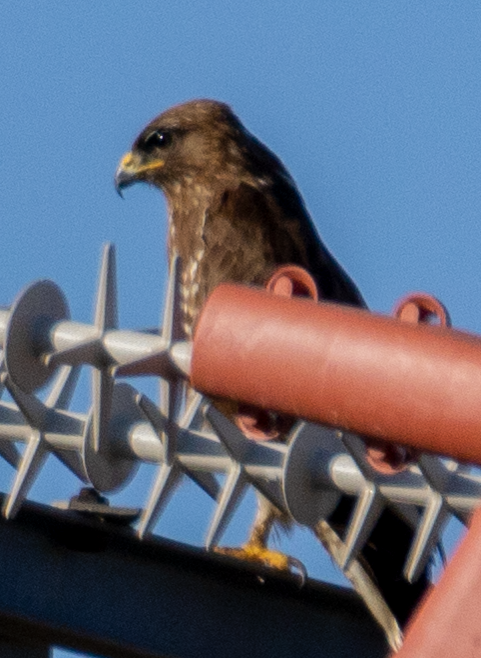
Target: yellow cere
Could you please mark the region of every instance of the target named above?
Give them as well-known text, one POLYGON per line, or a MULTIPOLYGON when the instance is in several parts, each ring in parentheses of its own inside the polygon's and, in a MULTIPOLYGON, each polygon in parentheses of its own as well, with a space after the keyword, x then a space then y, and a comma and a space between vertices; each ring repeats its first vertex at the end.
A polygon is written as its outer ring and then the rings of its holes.
POLYGON ((156 160, 149 162, 144 165, 140 164, 140 159, 131 152, 127 152, 123 157, 120 162, 120 166, 127 171, 132 171, 136 173, 140 173, 149 170, 163 167, 165 163, 164 160, 156 160))
POLYGON ((122 168, 127 168, 132 165, 133 159, 133 153, 129 152, 125 154, 121 160, 120 164, 122 168))

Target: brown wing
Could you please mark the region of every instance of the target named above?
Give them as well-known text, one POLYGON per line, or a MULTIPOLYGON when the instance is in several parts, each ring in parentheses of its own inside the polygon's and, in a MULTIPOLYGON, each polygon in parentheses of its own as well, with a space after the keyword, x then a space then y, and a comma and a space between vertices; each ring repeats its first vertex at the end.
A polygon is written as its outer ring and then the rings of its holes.
POLYGON ((355 285, 322 243, 295 187, 290 181, 279 178, 272 184, 260 189, 244 182, 233 189, 224 190, 210 209, 205 225, 204 240, 206 249, 200 273, 199 301, 202 303, 213 288, 220 283, 227 281, 262 285, 277 267, 284 264, 297 264, 307 269, 317 282, 323 298, 351 305, 364 306, 364 302, 355 285))

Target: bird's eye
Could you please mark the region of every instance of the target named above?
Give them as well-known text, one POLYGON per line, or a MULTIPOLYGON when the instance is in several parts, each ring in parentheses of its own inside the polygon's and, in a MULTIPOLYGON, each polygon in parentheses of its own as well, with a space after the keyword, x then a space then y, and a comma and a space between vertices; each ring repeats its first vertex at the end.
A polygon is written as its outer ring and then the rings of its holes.
POLYGON ((151 133, 144 141, 143 146, 143 150, 147 152, 151 152, 155 149, 162 149, 167 147, 171 144, 172 140, 172 135, 169 131, 161 130, 163 131, 158 130, 151 133))

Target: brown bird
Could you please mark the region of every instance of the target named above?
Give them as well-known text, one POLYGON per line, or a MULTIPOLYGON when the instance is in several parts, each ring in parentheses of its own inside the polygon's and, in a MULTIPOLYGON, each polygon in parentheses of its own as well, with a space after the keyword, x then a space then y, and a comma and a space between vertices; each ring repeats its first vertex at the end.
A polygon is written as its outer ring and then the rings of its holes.
MULTIPOLYGON (((195 100, 169 109, 149 123, 134 142, 132 150, 123 157, 115 175, 117 191, 139 181, 155 186, 166 195, 169 215, 169 254, 178 253, 181 260, 181 306, 185 335, 190 338, 200 310, 210 292, 221 282, 236 282, 263 285, 278 267, 285 264, 296 264, 308 270, 317 283, 320 298, 338 303, 364 307, 365 303, 356 286, 321 241, 294 181, 280 159, 246 129, 228 105, 212 100, 195 100)), ((403 622, 419 596, 418 588, 405 583, 400 589, 402 563, 409 545, 410 531, 396 515, 386 511, 378 525, 378 533, 384 519, 388 518, 390 535, 381 560, 379 588, 398 618, 403 622), (403 538, 402 547, 395 537, 398 526, 403 538), (396 563, 393 569, 386 567, 387 560, 396 563)), ((243 554, 270 560, 266 545, 273 523, 279 520, 287 522, 267 501, 262 501, 243 554)), ((352 501, 345 500, 333 515, 332 522, 342 533, 352 510, 352 501)), ((375 563, 379 556, 375 553, 366 566, 378 578, 375 563)), ((278 553, 271 553, 271 563, 278 562, 278 553)))
POLYGON ((142 180, 161 189, 166 196, 169 210, 169 251, 177 250, 182 262, 182 306, 186 334, 190 335, 197 316, 208 295, 219 283, 228 281, 262 285, 280 264, 297 264, 307 269, 318 283, 323 298, 353 305, 365 305, 354 284, 321 242, 293 180, 280 160, 243 127, 239 120, 227 105, 209 100, 198 100, 171 108, 152 121, 137 138, 130 153, 123 158, 115 176, 118 189, 142 180))

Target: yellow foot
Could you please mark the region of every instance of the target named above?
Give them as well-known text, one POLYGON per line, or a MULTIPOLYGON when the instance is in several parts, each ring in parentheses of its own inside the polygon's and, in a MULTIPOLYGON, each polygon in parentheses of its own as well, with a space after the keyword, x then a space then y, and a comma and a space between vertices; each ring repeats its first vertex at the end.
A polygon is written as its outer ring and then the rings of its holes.
POLYGON ((289 572, 293 570, 300 574, 302 584, 306 581, 307 573, 305 567, 300 561, 279 551, 274 551, 255 543, 248 542, 243 546, 239 548, 221 547, 215 547, 214 551, 218 553, 238 559, 261 564, 268 567, 282 571, 289 572))

